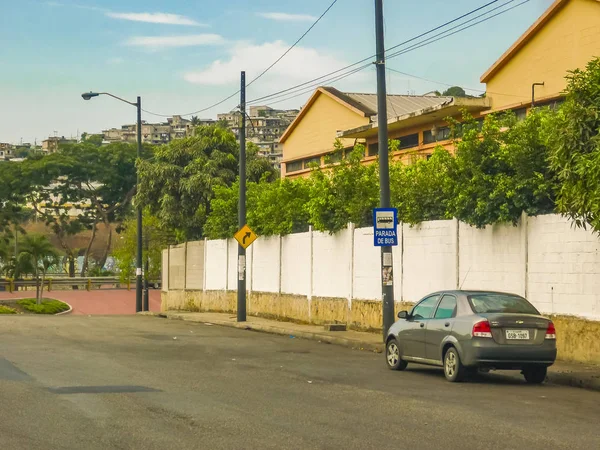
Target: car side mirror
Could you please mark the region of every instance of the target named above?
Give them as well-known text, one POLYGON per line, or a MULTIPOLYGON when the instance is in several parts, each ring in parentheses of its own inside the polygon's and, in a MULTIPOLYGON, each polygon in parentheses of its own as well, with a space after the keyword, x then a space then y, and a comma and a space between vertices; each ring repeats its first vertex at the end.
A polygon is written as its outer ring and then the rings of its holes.
POLYGON ((400 319, 408 319, 408 315, 409 316, 407 311, 400 311, 399 313, 398 311, 397 317, 400 319))

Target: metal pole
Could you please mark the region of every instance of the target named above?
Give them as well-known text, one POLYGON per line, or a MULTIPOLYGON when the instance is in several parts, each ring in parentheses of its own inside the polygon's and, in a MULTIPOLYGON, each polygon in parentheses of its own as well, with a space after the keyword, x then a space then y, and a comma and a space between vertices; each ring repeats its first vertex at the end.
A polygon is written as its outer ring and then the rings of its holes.
MULTIPOLYGON (((240 142, 239 169, 239 202, 238 211, 239 215, 238 220, 240 229, 246 225, 246 137, 245 133, 246 115, 246 87, 245 72, 241 71, 241 87, 240 91, 241 95, 240 107, 241 117, 241 127, 239 136, 240 142)), ((246 253, 245 248, 238 244, 238 277, 237 300, 237 321, 242 322, 246 321, 246 253)))
MULTIPOLYGON (((387 105, 384 35, 383 10, 383 0, 375 0, 376 55, 377 88, 378 142, 379 156, 380 196, 380 208, 390 208, 390 193, 388 147, 387 116, 387 105)), ((393 276, 389 278, 391 282, 384 283, 384 267, 391 269, 393 266, 391 246, 381 247, 382 292, 383 337, 385 341, 388 330, 394 322, 394 299, 393 276)))
POLYGON ((544 82, 540 82, 542 83, 533 83, 532 86, 532 93, 531 104, 531 108, 534 108, 535 106, 535 87, 538 86, 544 86, 544 82))
MULTIPOLYGON (((136 270, 136 312, 142 311, 142 247, 143 243, 142 236, 142 209, 139 201, 136 202, 137 222, 137 247, 136 270)), ((142 125, 141 116, 141 97, 138 96, 136 105, 137 109, 137 158, 140 159, 142 154, 142 136, 141 129, 142 125)), ((136 192, 138 191, 140 182, 139 170, 136 170, 137 174, 136 187, 136 192)))

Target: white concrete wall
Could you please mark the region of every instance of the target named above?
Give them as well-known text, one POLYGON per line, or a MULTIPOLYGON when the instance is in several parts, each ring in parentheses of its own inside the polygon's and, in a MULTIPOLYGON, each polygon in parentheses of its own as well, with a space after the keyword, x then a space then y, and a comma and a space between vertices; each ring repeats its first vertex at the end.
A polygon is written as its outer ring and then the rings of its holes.
POLYGON ((427 294, 440 290, 456 289, 457 265, 457 221, 451 220, 440 220, 427 222, 411 227, 404 223, 402 228, 403 240, 403 259, 404 263, 403 274, 403 300, 413 302, 417 301, 427 294))
MULTIPOLYGON (((570 314, 600 320, 600 239, 589 231, 573 228, 569 220, 557 215, 528 218, 516 227, 504 224, 478 229, 453 221, 430 221, 411 228, 407 226, 400 227, 399 246, 393 248, 395 301, 415 301, 432 291, 456 288, 457 282, 465 289, 499 290, 525 295, 543 313, 570 314)), ((301 233, 282 237, 272 237, 260 237, 247 251, 248 290, 322 297, 375 300, 381 300, 380 249, 373 246, 373 232, 371 228, 354 229, 350 227, 334 235, 316 232, 301 233)), ((201 289, 204 277, 206 290, 235 290, 237 286, 237 242, 220 240, 188 244, 186 268, 184 245, 174 246, 163 252, 163 290, 183 289, 187 277, 187 289, 201 289)))
MULTIPOLYGON (((354 259, 353 282, 353 298, 370 300, 375 299, 381 299, 382 295, 381 276, 381 253, 380 248, 374 246, 374 236, 373 227, 367 228, 359 228, 354 230, 354 259)), ((400 272, 393 274, 399 278, 400 272)))
POLYGON ((345 229, 334 235, 327 233, 313 232, 313 295, 319 297, 337 297, 346 298, 350 297, 352 278, 351 280, 352 269, 352 243, 353 231, 350 229, 345 229))
POLYGON ((203 290, 204 272, 204 241, 195 241, 193 242, 188 242, 187 245, 186 277, 186 284, 185 289, 194 290, 203 290))
POLYGON ((228 239, 228 255, 227 286, 227 290, 237 290, 238 278, 238 242, 234 239, 228 239))
POLYGON ((262 237, 253 243, 253 267, 252 290, 258 292, 263 292, 278 293, 280 288, 280 269, 281 265, 280 256, 280 236, 271 236, 269 237, 262 237))
POLYGON ((586 230, 574 228, 568 219, 555 215, 528 218, 528 299, 539 309, 544 312, 562 314, 574 314, 596 319, 600 319, 600 242, 597 236, 586 230))
POLYGON ((310 296, 311 272, 312 263, 311 258, 311 232, 287 235, 282 237, 282 248, 281 293, 303 295, 310 296))
POLYGON ((460 270, 459 279, 463 289, 472 289, 495 290, 525 295, 525 272, 526 252, 524 235, 519 227, 515 227, 509 224, 498 224, 480 229, 461 223, 459 238, 459 266, 460 270))
POLYGON ((227 240, 210 240, 206 242, 206 269, 206 290, 225 290, 227 285, 227 240))
POLYGON ((183 290, 185 287, 185 244, 180 244, 171 247, 169 257, 170 262, 169 277, 169 290, 183 290))

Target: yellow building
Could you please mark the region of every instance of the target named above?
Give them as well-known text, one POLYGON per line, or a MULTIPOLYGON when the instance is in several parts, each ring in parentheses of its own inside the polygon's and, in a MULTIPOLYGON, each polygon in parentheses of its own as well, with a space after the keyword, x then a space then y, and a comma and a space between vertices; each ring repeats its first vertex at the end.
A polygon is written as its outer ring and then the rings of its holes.
MULTIPOLYGON (((371 127, 376 120, 377 112, 377 99, 375 94, 343 93, 332 87, 320 87, 313 94, 296 118, 290 125, 280 139, 283 146, 282 176, 287 177, 302 176, 310 171, 309 165, 313 163, 324 164, 326 155, 333 161, 342 157, 342 154, 334 152, 335 140, 339 139, 344 148, 351 149, 357 141, 357 137, 353 136, 346 137, 340 134, 344 130, 371 127)), ((451 97, 392 95, 388 95, 387 100, 388 120, 392 121, 400 117, 411 115, 418 115, 426 111, 435 111, 461 103, 451 97)), ((400 143, 400 147, 407 148, 418 146, 420 142, 412 136, 406 136, 400 143)), ((364 161, 375 160, 377 153, 377 146, 369 146, 364 161)), ((486 99, 479 102, 487 104, 486 99)))
MULTIPOLYGON (((510 109, 523 118, 534 102, 535 106, 551 105, 560 102, 566 83, 565 77, 570 69, 582 68, 595 57, 600 56, 600 0, 556 0, 547 10, 481 77, 481 82, 486 83, 486 98, 461 98, 426 96, 388 96, 388 138, 400 140, 400 150, 393 157, 408 161, 414 156, 427 157, 438 144, 453 152, 450 128, 444 119, 451 117, 459 119, 463 109, 478 119, 488 113, 510 109)), ((282 137, 283 155, 282 176, 293 177, 305 175, 311 162, 325 163, 324 155, 331 154, 335 139, 339 138, 344 146, 351 147, 357 142, 364 142, 367 146, 366 163, 377 158, 377 142, 376 97, 372 94, 355 94, 341 93, 335 89, 322 87, 316 91, 282 137)))
POLYGON ((535 105, 539 106, 559 99, 566 86, 565 76, 570 69, 583 68, 592 58, 600 56, 600 0, 556 0, 536 22, 481 76, 481 82, 486 84, 486 89, 491 101, 492 111, 526 108, 530 107, 533 99, 535 105))

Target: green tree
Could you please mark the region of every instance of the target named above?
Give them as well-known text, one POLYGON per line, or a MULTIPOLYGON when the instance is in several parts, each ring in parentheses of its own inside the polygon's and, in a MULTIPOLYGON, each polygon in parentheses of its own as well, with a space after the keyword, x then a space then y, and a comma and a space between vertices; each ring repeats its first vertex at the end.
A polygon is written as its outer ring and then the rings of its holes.
POLYGON ((361 163, 365 150, 363 145, 359 144, 347 155, 345 159, 325 170, 314 170, 309 179, 309 199, 307 205, 309 220, 316 230, 334 233, 346 227, 348 223, 353 223, 359 226, 365 226, 372 223, 372 209, 378 205, 379 197, 378 164, 374 163, 367 165, 361 163))
POLYGON ((198 116, 192 116, 191 119, 191 124, 192 126, 196 126, 200 125, 201 122, 198 116))
POLYGON ((310 190, 309 183, 304 177, 295 180, 285 179, 269 183, 264 181, 253 185, 253 190, 248 194, 252 200, 252 208, 248 210, 248 222, 255 232, 261 235, 287 235, 287 234, 307 231, 309 226, 309 215, 307 207, 309 200, 310 190))
POLYGON ((467 95, 465 91, 462 87, 456 86, 452 86, 444 91, 442 94, 444 96, 463 97, 467 97, 467 95))
MULTIPOLYGON (((238 171, 239 146, 232 132, 217 125, 197 127, 195 136, 174 141, 157 149, 153 161, 141 161, 139 165, 141 184, 137 199, 143 205, 149 207, 151 211, 160 221, 163 228, 173 230, 178 241, 197 239, 203 237, 205 223, 211 211, 211 204, 216 187, 230 187, 236 179, 238 171)), ((275 178, 274 168, 264 166, 264 162, 256 162, 257 156, 250 145, 247 157, 247 169, 248 181, 259 181, 265 173, 275 178)))
POLYGON ((454 163, 454 159, 445 148, 439 147, 434 152, 429 159, 419 159, 408 165, 401 162, 394 163, 390 167, 391 200, 393 206, 398 208, 398 217, 400 221, 413 225, 428 220, 448 219, 452 217, 448 209, 448 203, 450 198, 452 185, 449 175, 454 163))
POLYGON ((37 304, 41 304, 41 300, 43 296, 44 283, 47 270, 52 266, 59 264, 59 254, 47 237, 43 235, 35 234, 29 234, 24 236, 21 245, 21 252, 18 258, 22 262, 27 262, 33 270, 33 274, 36 280, 36 296, 37 304), (40 273, 41 275, 41 289, 40 286, 40 273))
POLYGON ((546 110, 528 116, 519 123, 513 113, 499 117, 487 115, 480 133, 478 123, 468 116, 464 116, 464 122, 460 125, 462 140, 456 142, 456 159, 449 172, 452 188, 448 203, 449 213, 466 223, 479 227, 499 222, 509 222, 516 224, 524 211, 531 215, 553 212, 554 200, 555 178, 546 161, 547 151, 540 124, 547 120, 551 112, 546 110))
MULTIPOLYGON (((172 236, 161 228, 160 222, 155 216, 151 215, 148 209, 145 209, 143 213, 143 235, 144 243, 142 255, 144 263, 148 262, 148 271, 144 272, 147 280, 155 280, 160 278, 161 272, 162 250, 170 244, 173 240, 172 236)), ((135 219, 129 219, 123 223, 122 231, 119 236, 114 247, 113 256, 115 257, 122 281, 126 281, 135 275, 135 267, 137 251, 137 224, 135 219)))
MULTIPOLYGON (((132 199, 135 193, 137 149, 135 145, 126 143, 114 143, 100 147, 87 143, 66 146, 56 153, 47 156, 34 158, 23 163, 23 174, 30 184, 28 199, 37 213, 51 228, 57 237, 69 261, 69 275, 74 277, 74 262, 81 249, 71 248, 66 238, 86 230, 91 230, 91 237, 83 253, 84 259, 82 274, 87 270, 89 253, 95 237, 98 223, 104 223, 109 231, 104 253, 99 263, 103 267, 112 243, 112 223, 121 223, 130 210, 132 199)), ((148 158, 152 149, 145 147, 143 157, 148 158)))
POLYGON ((89 134, 85 132, 81 134, 81 142, 84 143, 98 147, 102 145, 104 138, 103 134, 89 134))
POLYGON ((585 228, 588 224, 596 232, 600 232, 600 58, 595 58, 582 70, 578 69, 571 72, 567 77, 566 100, 558 112, 553 122, 547 127, 548 143, 550 150, 550 167, 557 172, 560 185, 557 196, 557 205, 558 211, 570 217, 577 226, 585 228))
POLYGON ((0 163, 0 233, 8 232, 16 224, 20 224, 22 220, 22 215, 24 210, 25 196, 29 189, 28 181, 23 178, 22 167, 21 163, 11 162, 7 163, 0 163))

